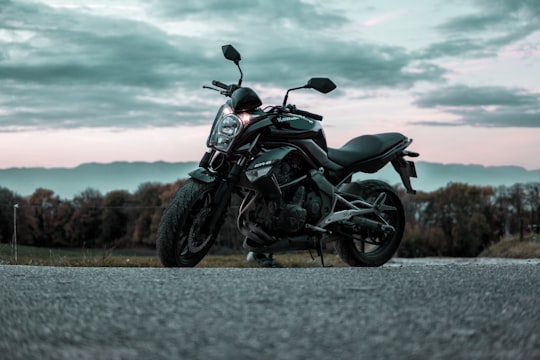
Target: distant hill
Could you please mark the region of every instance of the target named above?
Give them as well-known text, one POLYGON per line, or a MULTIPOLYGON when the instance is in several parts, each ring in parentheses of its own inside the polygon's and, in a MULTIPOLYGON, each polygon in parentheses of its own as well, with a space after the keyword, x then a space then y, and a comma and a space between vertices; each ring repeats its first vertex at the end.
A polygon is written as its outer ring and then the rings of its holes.
POLYGON ((52 190, 62 198, 70 199, 88 188, 92 188, 98 190, 104 194, 114 190, 126 190, 130 192, 136 191, 141 184, 150 182, 159 183, 172 183, 179 179, 186 178, 190 171, 197 167, 197 163, 193 162, 178 163, 156 162, 115 162, 106 164, 92 163, 84 164, 74 168, 20 168, 0 169, 0 187, 4 187, 24 196, 31 195, 36 189, 40 187, 52 190))
MULTIPOLYGON (((197 167, 197 163, 193 162, 170 163, 164 162, 116 162, 107 164, 89 163, 73 168, 20 168, 0 169, 0 187, 4 187, 24 196, 30 195, 39 187, 50 189, 62 198, 69 199, 88 188, 92 188, 98 190, 104 194, 114 190, 126 190, 133 193, 143 183, 151 182, 156 183, 172 183, 179 179, 186 178, 188 173, 197 167)), ((416 162, 419 179, 413 179, 413 187, 420 191, 429 192, 445 186, 450 182, 458 182, 486 186, 498 186, 503 185, 510 186, 517 183, 540 182, 540 170, 530 171, 520 167, 510 166, 485 167, 480 165, 442 164, 423 162, 416 162)), ((384 180, 393 185, 400 182, 400 178, 390 164, 376 174, 359 174, 355 178, 372 178, 384 180)))
MULTIPOLYGON (((416 162, 416 166, 418 178, 412 180, 413 187, 419 191, 430 192, 446 186, 450 182, 466 183, 471 185, 488 186, 496 187, 501 186, 511 186, 517 183, 529 183, 536 182, 540 183, 540 170, 528 170, 524 168, 516 166, 492 166, 453 164, 444 164, 424 162, 416 162)), ((377 175, 380 179, 388 182, 393 185, 400 182, 400 178, 391 165, 382 169, 377 175)))

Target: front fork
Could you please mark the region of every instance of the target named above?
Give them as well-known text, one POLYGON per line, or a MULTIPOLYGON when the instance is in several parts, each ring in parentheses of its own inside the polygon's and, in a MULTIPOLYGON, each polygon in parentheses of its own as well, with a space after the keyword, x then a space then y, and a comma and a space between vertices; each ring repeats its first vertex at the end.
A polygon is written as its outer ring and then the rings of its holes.
POLYGON ((222 177, 217 174, 210 171, 206 167, 201 167, 189 173, 192 178, 198 181, 208 184, 217 183, 211 206, 211 213, 204 227, 208 234, 213 234, 219 231, 220 224, 225 214, 233 190, 239 182, 241 174, 245 164, 245 159, 241 158, 233 167, 232 169, 226 177, 222 177))
POLYGON ((242 164, 240 161, 242 158, 234 165, 227 178, 220 179, 215 193, 212 212, 207 224, 209 232, 213 234, 219 230, 219 225, 224 216, 229 203, 233 191, 240 179, 241 174, 245 164, 245 158, 242 164))
POLYGON ((205 226, 209 234, 213 234, 219 231, 220 225, 230 201, 231 196, 234 190, 240 181, 242 173, 245 168, 247 161, 252 155, 253 150, 260 136, 259 134, 249 146, 248 151, 239 158, 229 172, 226 177, 221 177, 217 174, 212 173, 208 169, 214 151, 210 150, 206 152, 200 162, 198 169, 189 174, 192 178, 206 183, 219 182, 214 195, 211 214, 205 226))

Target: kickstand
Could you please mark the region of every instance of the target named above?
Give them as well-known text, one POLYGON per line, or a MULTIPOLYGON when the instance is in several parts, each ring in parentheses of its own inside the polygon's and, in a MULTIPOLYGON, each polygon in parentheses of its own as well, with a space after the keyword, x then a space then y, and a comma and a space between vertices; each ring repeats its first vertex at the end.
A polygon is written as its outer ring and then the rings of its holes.
POLYGON ((317 252, 319 257, 320 257, 322 267, 326 267, 324 261, 323 248, 323 244, 321 240, 319 238, 318 243, 317 252))

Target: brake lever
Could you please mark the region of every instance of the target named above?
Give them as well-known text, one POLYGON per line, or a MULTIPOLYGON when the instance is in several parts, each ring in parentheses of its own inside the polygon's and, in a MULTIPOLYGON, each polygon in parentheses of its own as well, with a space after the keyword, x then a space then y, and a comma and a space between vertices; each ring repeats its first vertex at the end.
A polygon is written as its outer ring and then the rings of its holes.
POLYGON ((201 87, 204 89, 208 89, 213 90, 220 93, 222 95, 229 97, 231 96, 231 92, 228 90, 221 90, 210 86, 204 85, 201 87))
POLYGON ((219 92, 221 92, 219 89, 215 88, 205 85, 203 85, 202 88, 205 89, 209 89, 219 92))

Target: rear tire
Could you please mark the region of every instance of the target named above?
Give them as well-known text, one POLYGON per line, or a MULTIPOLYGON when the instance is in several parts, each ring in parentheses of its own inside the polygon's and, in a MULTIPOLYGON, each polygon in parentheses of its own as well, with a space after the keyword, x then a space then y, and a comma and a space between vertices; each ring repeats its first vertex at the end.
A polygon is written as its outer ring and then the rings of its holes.
MULTIPOLYGON (((382 231, 369 230, 345 235, 341 234, 332 236, 335 240, 335 248, 337 253, 342 260, 349 265, 357 267, 361 266, 368 267, 381 266, 391 259, 397 250, 403 237, 405 222, 405 217, 402 203, 397 193, 391 186, 384 182, 375 180, 367 180, 362 182, 350 183, 343 192, 358 196, 371 203, 383 192, 387 195, 384 204, 395 208, 395 210, 386 210, 380 215, 386 222, 394 227, 395 231, 393 234, 387 234, 382 231)), ((372 220, 381 221, 380 217, 374 214, 370 214, 365 216, 372 220)))
POLYGON ((210 212, 214 185, 201 183, 190 178, 182 185, 171 199, 164 212, 160 222, 156 244, 158 257, 164 267, 195 267, 208 252, 217 237, 217 231, 213 234, 204 233, 204 224, 210 212))

